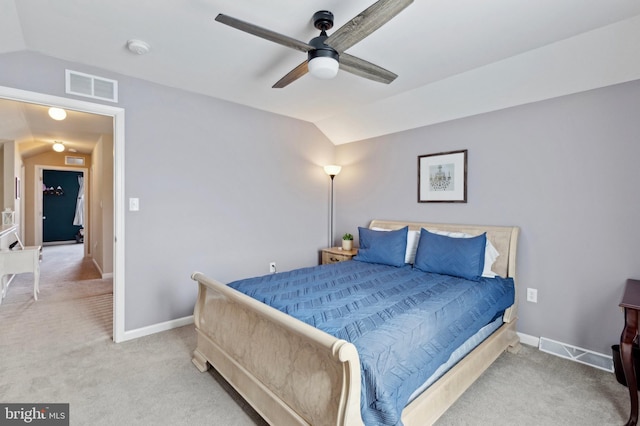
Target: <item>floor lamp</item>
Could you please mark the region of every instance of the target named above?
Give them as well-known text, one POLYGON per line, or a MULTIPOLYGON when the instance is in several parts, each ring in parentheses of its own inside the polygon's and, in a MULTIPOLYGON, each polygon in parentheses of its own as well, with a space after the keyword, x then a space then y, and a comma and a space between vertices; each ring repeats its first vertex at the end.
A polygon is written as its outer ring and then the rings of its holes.
POLYGON ((325 173, 330 176, 331 180, 330 208, 330 212, 329 235, 329 247, 333 247, 333 214, 334 208, 333 203, 334 205, 333 198, 333 182, 336 175, 340 173, 341 169, 341 166, 335 165, 325 165, 324 168, 325 173))

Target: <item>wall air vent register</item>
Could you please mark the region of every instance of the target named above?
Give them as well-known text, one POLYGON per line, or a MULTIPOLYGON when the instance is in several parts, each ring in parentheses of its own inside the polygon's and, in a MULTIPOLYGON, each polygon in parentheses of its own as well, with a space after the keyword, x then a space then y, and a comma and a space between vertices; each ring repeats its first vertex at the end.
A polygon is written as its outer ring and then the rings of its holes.
POLYGON ((85 165, 85 160, 83 157, 65 156, 65 165, 85 165))
POLYGON ((118 101, 117 81, 83 73, 67 69, 65 74, 66 86, 66 93, 69 94, 114 102, 118 101))

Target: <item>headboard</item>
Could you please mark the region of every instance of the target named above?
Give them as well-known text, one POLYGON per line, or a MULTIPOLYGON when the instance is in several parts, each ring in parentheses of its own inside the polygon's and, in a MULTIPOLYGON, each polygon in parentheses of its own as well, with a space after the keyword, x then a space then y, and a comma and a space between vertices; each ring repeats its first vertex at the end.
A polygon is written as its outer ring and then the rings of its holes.
MULTIPOLYGON (((372 220, 368 228, 378 228, 395 230, 408 226, 410 230, 418 231, 422 228, 437 231, 461 232, 473 235, 480 235, 486 232, 487 239, 491 242, 500 254, 493 265, 492 270, 499 275, 503 277, 511 277, 516 281, 516 266, 517 242, 519 234, 519 227, 515 226, 469 225, 435 223, 421 222, 412 222, 381 220, 372 220)), ((505 315, 505 321, 510 322, 516 315, 515 307, 517 303, 518 287, 516 282, 515 286, 516 292, 516 296, 514 305, 505 315)))

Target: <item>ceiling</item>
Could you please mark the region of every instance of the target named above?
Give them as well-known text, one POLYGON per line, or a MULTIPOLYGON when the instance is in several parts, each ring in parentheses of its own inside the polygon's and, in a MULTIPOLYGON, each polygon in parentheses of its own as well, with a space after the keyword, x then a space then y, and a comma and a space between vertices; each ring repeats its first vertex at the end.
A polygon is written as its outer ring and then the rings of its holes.
POLYGON ((14 140, 18 142, 19 152, 24 157, 29 157, 46 151, 50 151, 54 142, 59 141, 65 145, 65 153, 70 153, 90 154, 101 136, 113 134, 113 121, 112 117, 68 110, 66 118, 59 122, 49 117, 48 110, 45 106, 9 100, 0 99, 0 140, 14 140))
MULTIPOLYGON (((331 10, 336 18, 333 31, 375 2, 371 0, 271 0, 267 2, 207 0, 160 1, 156 0, 0 0, 0 53, 29 50, 276 113, 314 123, 336 145, 475 114, 640 78, 640 1, 636 0, 418 0, 368 37, 346 51, 400 75, 389 85, 373 82, 342 71, 333 80, 319 80, 307 75, 282 89, 271 89, 272 85, 306 58, 306 54, 256 37, 214 21, 219 12, 306 42, 319 34, 310 21, 316 10, 331 10), (139 39, 151 44, 150 53, 136 56, 125 48, 128 39, 139 39)), ((34 138, 44 137, 34 123, 31 132, 34 138)), ((31 114, 24 113, 30 126, 31 114)))

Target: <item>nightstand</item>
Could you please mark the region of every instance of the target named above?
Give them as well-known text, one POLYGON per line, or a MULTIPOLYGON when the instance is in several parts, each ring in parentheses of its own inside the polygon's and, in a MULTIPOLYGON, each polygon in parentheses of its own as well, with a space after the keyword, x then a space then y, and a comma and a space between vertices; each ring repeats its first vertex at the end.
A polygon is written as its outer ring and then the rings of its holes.
POLYGON ((357 253, 357 249, 348 250, 344 250, 340 247, 330 247, 322 250, 322 264, 329 264, 338 262, 351 260, 357 253))

